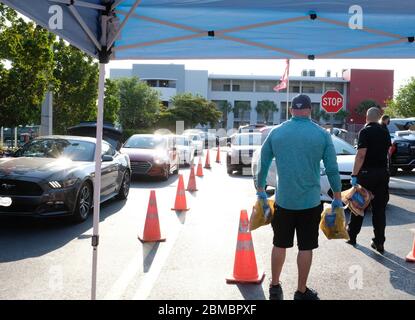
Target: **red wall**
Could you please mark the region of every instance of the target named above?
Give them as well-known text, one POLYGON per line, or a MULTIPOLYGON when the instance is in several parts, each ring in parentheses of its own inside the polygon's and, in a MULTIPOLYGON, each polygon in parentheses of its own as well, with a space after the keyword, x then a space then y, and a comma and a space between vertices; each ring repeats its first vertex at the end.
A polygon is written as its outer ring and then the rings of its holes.
POLYGON ((347 97, 347 109, 350 113, 347 122, 357 124, 365 124, 365 116, 361 116, 354 111, 360 103, 365 100, 375 100, 380 106, 385 107, 385 100, 393 98, 394 74, 394 70, 374 70, 352 69, 350 70, 346 70, 343 74, 344 79, 349 81, 347 97))

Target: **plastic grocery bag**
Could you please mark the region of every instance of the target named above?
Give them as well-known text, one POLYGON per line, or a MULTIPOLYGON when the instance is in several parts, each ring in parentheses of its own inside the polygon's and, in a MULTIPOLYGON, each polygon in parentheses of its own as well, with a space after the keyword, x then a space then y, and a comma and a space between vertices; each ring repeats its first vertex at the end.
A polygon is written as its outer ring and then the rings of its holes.
POLYGON ((274 200, 268 199, 268 205, 269 209, 267 209, 264 213, 263 206, 263 200, 258 199, 255 204, 254 206, 250 217, 249 228, 250 231, 254 230, 260 227, 271 223, 272 217, 274 213, 274 200))
POLYGON ((359 185, 358 185, 348 190, 342 192, 342 200, 346 205, 346 207, 350 209, 354 215, 364 216, 365 209, 368 207, 371 201, 374 197, 372 193, 366 189, 359 185))
POLYGON ((332 210, 331 206, 325 203, 321 218, 320 224, 320 228, 328 239, 342 239, 349 240, 349 236, 346 227, 346 220, 344 210, 343 208, 336 208, 335 212, 336 216, 334 226, 330 227, 326 225, 325 218, 327 214, 331 214, 332 210))

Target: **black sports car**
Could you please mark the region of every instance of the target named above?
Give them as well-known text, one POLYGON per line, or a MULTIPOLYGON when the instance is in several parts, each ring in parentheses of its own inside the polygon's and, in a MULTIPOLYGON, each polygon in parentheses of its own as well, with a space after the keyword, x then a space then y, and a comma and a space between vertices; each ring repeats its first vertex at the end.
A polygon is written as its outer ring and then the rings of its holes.
MULTIPOLYGON (((0 159, 0 216, 10 215, 33 216, 54 216, 71 215, 74 220, 80 222, 86 220, 93 204, 93 194, 95 163, 94 158, 96 139, 92 138, 71 136, 49 136, 35 139, 25 145, 15 153, 13 157, 0 159)), ((102 141, 102 154, 101 203, 113 197, 120 199, 126 199, 129 193, 131 168, 128 155, 119 153, 109 143, 102 141)))
POLYGON ((414 131, 396 131, 392 140, 392 146, 390 149, 390 157, 389 170, 391 175, 394 176, 397 174, 398 168, 400 168, 405 172, 411 172, 415 167, 415 135, 414 131))

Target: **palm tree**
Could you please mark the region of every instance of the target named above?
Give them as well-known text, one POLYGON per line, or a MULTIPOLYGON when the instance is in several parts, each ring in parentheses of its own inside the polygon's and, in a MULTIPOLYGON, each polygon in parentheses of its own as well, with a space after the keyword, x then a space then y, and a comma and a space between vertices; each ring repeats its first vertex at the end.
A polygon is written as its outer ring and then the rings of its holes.
POLYGON ((275 112, 279 111, 278 110, 277 106, 273 101, 267 100, 263 100, 265 101, 259 101, 256 107, 256 109, 257 113, 262 115, 265 122, 266 123, 268 124, 270 116, 271 115, 275 112))
POLYGON ((242 119, 244 118, 244 114, 246 111, 250 111, 251 107, 249 102, 245 101, 237 101, 234 106, 232 110, 234 113, 238 114, 240 119, 242 119))
POLYGON ((225 127, 226 127, 228 118, 228 113, 232 111, 232 107, 231 103, 226 100, 222 101, 221 101, 217 103, 218 108, 222 113, 222 119, 225 127))

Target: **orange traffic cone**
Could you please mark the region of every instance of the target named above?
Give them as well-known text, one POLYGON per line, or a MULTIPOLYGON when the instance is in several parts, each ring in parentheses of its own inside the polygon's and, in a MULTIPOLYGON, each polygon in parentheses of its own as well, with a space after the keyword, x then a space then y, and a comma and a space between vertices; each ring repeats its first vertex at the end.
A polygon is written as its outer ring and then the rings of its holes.
POLYGON ((178 184, 177 191, 174 208, 170 209, 172 210, 179 211, 187 211, 190 209, 188 208, 187 207, 186 198, 184 186, 183 176, 181 173, 179 176, 179 180, 178 184))
POLYGON ((199 156, 199 160, 197 168, 196 176, 199 177, 203 177, 203 171, 201 158, 199 156))
POLYGON ((220 156, 220 146, 218 145, 217 153, 216 158, 216 163, 221 163, 220 156))
POLYGON ((409 262, 415 262, 415 239, 414 237, 413 249, 412 247, 412 252, 409 253, 406 257, 406 261, 409 262))
POLYGON ((264 272, 258 272, 254 249, 251 234, 249 230, 249 222, 247 212, 246 210, 241 210, 239 228, 237 243, 234 266, 233 275, 225 280, 226 282, 231 284, 234 283, 253 283, 257 284, 262 282, 265 276, 264 272))
POLYGON ((190 170, 190 174, 187 188, 186 190, 190 192, 193 192, 198 191, 196 186, 196 182, 194 170, 194 166, 192 165, 190 170))
POLYGON ((206 156, 205 164, 204 168, 207 169, 211 169, 210 161, 210 157, 209 150, 208 148, 206 156))
POLYGON ((143 243, 148 242, 162 242, 167 239, 161 237, 157 206, 155 190, 151 190, 146 219, 144 229, 143 236, 138 235, 138 239, 143 243))

